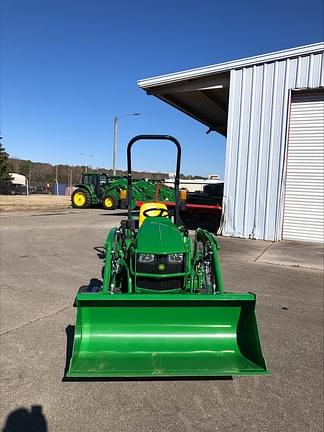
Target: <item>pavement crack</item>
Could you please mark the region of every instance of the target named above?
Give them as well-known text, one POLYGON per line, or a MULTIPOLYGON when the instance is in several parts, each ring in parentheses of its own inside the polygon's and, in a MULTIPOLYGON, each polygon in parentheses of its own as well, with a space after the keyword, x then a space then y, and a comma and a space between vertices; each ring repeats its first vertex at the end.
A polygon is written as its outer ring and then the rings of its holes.
POLYGON ((270 248, 274 246, 275 243, 274 242, 272 243, 265 248, 256 258, 254 261, 255 262, 257 262, 270 248))
POLYGON ((309 266, 303 264, 283 263, 278 263, 266 261, 260 261, 262 262, 257 262, 258 265, 267 265, 277 267, 283 267, 296 269, 298 272, 298 270, 319 272, 323 273, 323 269, 309 266))
POLYGON ((42 320, 45 319, 50 318, 64 311, 73 307, 72 305, 70 306, 66 306, 62 308, 59 310, 47 315, 41 316, 35 319, 16 327, 5 332, 0 334, 0 337, 11 333, 15 331, 23 328, 29 326, 29 325, 42 320))
POLYGON ((66 257, 73 256, 73 254, 63 254, 56 253, 52 254, 40 254, 22 255, 17 258, 33 258, 46 257, 44 258, 53 257, 66 257))

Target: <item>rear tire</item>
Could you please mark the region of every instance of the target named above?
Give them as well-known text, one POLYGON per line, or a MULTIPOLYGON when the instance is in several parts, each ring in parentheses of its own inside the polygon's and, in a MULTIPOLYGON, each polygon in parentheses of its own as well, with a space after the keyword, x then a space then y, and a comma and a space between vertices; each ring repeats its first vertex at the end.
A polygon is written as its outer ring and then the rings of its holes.
POLYGON ((71 199, 72 203, 72 207, 80 209, 87 208, 91 207, 91 197, 90 193, 86 190, 81 188, 77 188, 72 194, 71 199))
POLYGON ((104 197, 102 205, 104 209, 109 210, 115 210, 117 207, 118 203, 116 199, 112 196, 107 195, 109 196, 104 197))

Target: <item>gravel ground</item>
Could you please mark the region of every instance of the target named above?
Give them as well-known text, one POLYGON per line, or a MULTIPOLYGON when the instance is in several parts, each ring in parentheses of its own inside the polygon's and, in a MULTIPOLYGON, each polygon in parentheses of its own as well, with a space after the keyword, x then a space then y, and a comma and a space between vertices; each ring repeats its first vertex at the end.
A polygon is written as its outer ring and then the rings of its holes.
POLYGON ((22 210, 51 209, 55 209, 66 208, 71 207, 71 200, 70 196, 41 195, 36 194, 27 196, 25 195, 0 195, 0 212, 4 212, 22 210))

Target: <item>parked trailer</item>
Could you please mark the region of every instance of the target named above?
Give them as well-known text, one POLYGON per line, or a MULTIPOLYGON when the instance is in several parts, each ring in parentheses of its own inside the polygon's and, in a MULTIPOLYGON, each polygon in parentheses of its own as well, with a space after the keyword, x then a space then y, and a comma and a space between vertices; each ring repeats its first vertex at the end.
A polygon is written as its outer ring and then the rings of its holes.
MULTIPOLYGON (((195 229, 200 226, 202 226, 213 232, 217 232, 221 223, 223 194, 223 189, 224 183, 220 182, 216 184, 209 184, 205 185, 203 191, 197 192, 188 192, 185 190, 180 190, 180 212, 182 221, 187 228, 191 229, 195 229)), ((164 203, 172 211, 175 207, 175 202, 168 200, 161 200, 160 202, 164 203)), ((137 201, 137 207, 139 208, 145 201, 137 201)))

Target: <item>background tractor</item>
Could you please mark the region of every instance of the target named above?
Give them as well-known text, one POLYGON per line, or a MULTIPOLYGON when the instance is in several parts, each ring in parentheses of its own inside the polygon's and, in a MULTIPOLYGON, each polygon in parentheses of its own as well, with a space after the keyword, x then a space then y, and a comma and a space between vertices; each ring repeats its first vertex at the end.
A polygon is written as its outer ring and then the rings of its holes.
MULTIPOLYGON (((104 209, 112 210, 119 208, 123 209, 127 208, 127 177, 117 176, 109 176, 104 173, 83 173, 80 183, 76 185, 76 188, 72 194, 71 199, 73 208, 88 208, 92 206, 101 205, 104 209)), ((154 199, 165 201, 174 201, 175 197, 174 189, 164 185, 161 181, 148 179, 132 179, 133 189, 131 204, 133 210, 136 206, 137 201, 150 201, 154 199)))
POLYGON ((83 173, 81 179, 80 183, 76 185, 76 188, 71 195, 72 206, 76 208, 88 208, 92 206, 99 205, 106 209, 116 209, 120 203, 120 190, 122 186, 125 186, 127 181, 121 177, 113 177, 103 173, 87 172, 89 173, 83 173), (118 183, 120 183, 120 189, 118 187, 118 183), (115 186, 111 187, 112 183, 115 186))

